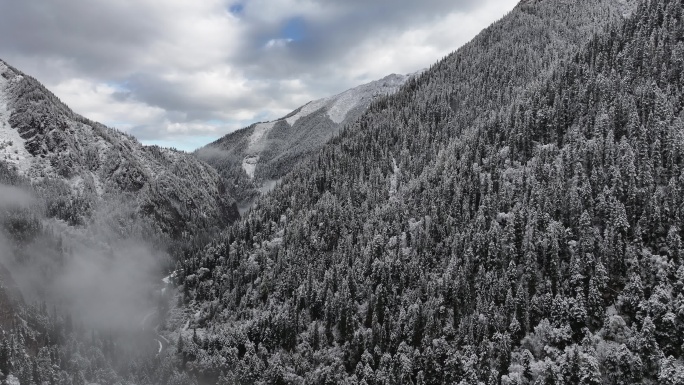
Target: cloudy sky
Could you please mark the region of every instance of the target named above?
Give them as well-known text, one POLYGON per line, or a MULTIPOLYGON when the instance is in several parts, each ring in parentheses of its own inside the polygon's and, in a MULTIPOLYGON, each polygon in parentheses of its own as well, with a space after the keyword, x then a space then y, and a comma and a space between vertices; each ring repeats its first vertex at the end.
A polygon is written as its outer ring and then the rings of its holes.
POLYGON ((157 144, 191 150, 227 133, 255 122, 278 118, 309 101, 334 94, 392 73, 410 73, 429 66, 471 39, 482 29, 512 9, 517 0, 117 0, 32 0, 0 2, 0 58, 41 81, 77 112, 90 118, 133 134, 146 144, 157 144))

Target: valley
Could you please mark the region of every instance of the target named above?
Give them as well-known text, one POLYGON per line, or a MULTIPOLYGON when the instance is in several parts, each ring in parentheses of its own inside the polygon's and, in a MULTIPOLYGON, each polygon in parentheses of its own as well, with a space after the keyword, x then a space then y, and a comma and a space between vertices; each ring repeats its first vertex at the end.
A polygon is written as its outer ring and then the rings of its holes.
MULTIPOLYGON (((407 75, 391 75, 303 105, 279 119, 254 123, 190 152, 144 145, 131 135, 80 116, 34 78, 0 60, 0 382, 4 384, 208 385, 213 384, 482 384, 494 385, 559 384, 684 384, 684 68, 684 4, 677 0, 524 0, 460 48, 423 70, 407 75)), ((298 49, 307 39, 295 36, 267 42, 267 49, 298 49)), ((285 32, 306 34, 301 20, 286 25, 285 32)), ((245 9, 231 5, 228 17, 239 20, 245 9)), ((283 68, 292 63, 272 52, 283 68)))

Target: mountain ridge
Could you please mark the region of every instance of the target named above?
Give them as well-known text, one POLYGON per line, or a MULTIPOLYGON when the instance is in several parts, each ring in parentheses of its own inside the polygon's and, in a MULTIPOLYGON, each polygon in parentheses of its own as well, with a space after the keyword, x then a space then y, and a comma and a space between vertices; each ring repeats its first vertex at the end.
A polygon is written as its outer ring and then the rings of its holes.
POLYGON ((204 229, 226 225, 238 217, 234 202, 225 192, 224 183, 212 168, 191 156, 175 150, 140 144, 134 137, 89 120, 75 113, 36 80, 0 61, 0 130, 3 135, 0 145, 0 159, 12 164, 23 175, 31 179, 46 196, 53 201, 49 208, 53 215, 73 224, 83 224, 93 212, 98 202, 112 198, 122 204, 127 200, 139 217, 151 218, 161 232, 178 236, 187 231, 195 233, 204 229), (191 216, 197 221, 189 226, 191 216), (118 196, 130 196, 123 200, 118 196))
POLYGON ((343 126, 352 122, 376 99, 396 92, 407 80, 418 75, 421 71, 407 75, 391 74, 381 79, 354 87, 335 95, 315 100, 300 107, 283 117, 272 121, 259 122, 229 134, 195 151, 194 154, 214 167, 228 180, 238 186, 232 191, 233 195, 244 201, 253 200, 265 186, 271 185, 289 171, 297 162, 312 154, 341 130, 343 126))

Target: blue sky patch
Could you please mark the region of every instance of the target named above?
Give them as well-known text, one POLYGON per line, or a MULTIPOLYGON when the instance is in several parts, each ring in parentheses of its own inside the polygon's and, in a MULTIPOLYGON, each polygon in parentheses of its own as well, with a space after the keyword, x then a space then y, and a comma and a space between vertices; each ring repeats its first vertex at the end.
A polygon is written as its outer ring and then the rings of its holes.
POLYGON ((229 12, 235 15, 239 15, 243 13, 244 9, 244 5, 240 3, 238 3, 231 5, 229 8, 229 12))
POLYGON ((300 17, 297 17, 286 20, 284 25, 281 30, 280 37, 286 39, 290 39, 293 41, 298 41, 302 40, 306 38, 306 23, 304 19, 300 17))

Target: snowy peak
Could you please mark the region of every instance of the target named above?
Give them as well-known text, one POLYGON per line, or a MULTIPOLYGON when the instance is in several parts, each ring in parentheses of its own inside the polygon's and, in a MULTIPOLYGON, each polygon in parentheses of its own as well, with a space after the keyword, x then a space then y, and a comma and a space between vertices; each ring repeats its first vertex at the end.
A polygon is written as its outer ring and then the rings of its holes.
POLYGON ((313 101, 304 106, 295 114, 284 119, 291 125, 294 125, 301 117, 306 116, 321 109, 325 109, 328 116, 334 123, 339 124, 345 121, 350 111, 359 105, 380 96, 388 95, 397 91, 414 74, 404 75, 392 74, 382 79, 350 89, 334 96, 313 101))
POLYGON ((266 139, 269 133, 278 122, 286 122, 290 127, 294 127, 299 120, 320 111, 324 111, 326 116, 335 124, 339 125, 356 117, 356 115, 350 116, 350 112, 362 105, 369 105, 372 100, 378 97, 393 94, 408 80, 420 72, 414 74, 404 75, 393 74, 386 77, 348 90, 333 96, 312 101, 294 111, 285 117, 274 121, 258 123, 253 126, 253 131, 249 138, 249 144, 246 150, 247 155, 243 162, 243 169, 253 179, 256 164, 258 160, 258 154, 267 147, 266 139))
POLYGON ((342 123, 346 118, 349 112, 361 103, 369 99, 373 99, 377 97, 395 93, 406 81, 416 74, 402 75, 392 74, 380 80, 354 88, 331 98, 328 110, 328 116, 336 123, 342 123))

